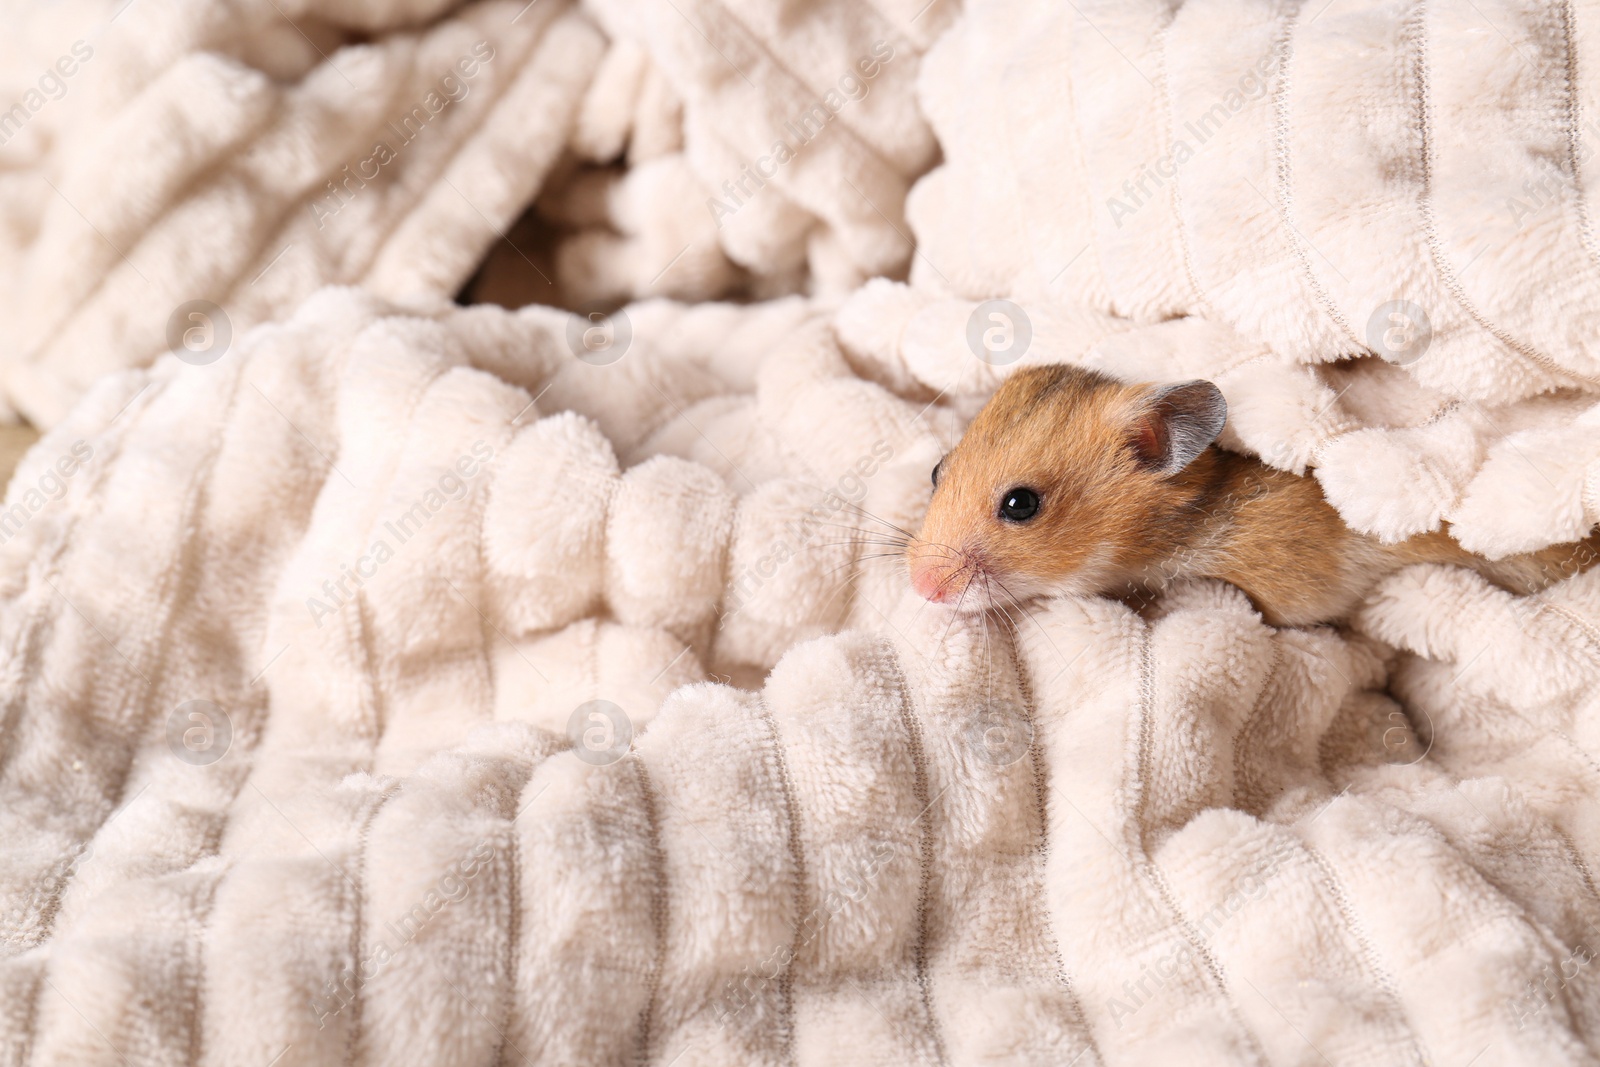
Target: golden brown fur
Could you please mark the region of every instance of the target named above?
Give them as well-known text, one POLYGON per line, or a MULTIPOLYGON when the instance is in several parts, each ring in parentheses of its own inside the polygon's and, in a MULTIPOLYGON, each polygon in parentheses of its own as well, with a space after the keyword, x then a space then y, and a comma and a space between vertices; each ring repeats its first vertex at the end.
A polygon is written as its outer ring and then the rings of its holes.
POLYGON ((1319 483, 1210 446, 1225 410, 1216 389, 1206 382, 1184 383, 1170 402, 1153 386, 1128 386, 1076 367, 1044 366, 1018 371, 1002 386, 940 466, 937 486, 921 532, 907 549, 914 583, 924 596, 974 611, 1046 593, 1137 597, 1179 578, 1206 577, 1229 581, 1247 594, 1269 623, 1305 625, 1342 620, 1384 575, 1411 562, 1441 562, 1468 566, 1515 592, 1529 592, 1586 568, 1600 557, 1600 533, 1583 542, 1495 563, 1470 555, 1442 531, 1390 546, 1350 530, 1323 497, 1319 483), (1032 488, 1042 501, 1035 516, 1021 524, 1000 518, 999 503, 1014 486, 1032 488), (1184 450, 1176 421, 1194 414, 1209 434, 1184 450))

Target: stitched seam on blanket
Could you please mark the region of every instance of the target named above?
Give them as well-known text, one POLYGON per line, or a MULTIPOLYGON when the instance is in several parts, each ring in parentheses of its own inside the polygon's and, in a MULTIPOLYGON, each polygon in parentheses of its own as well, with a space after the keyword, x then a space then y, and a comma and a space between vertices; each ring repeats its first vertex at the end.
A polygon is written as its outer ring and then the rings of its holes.
POLYGON ((1600 761, 1575 741, 1566 731, 1556 730, 1552 734, 1567 744, 1598 775, 1600 775, 1600 761))
POLYGON ((1600 902, 1600 892, 1596 886, 1591 869, 1569 834, 1563 827, 1552 821, 1548 823, 1552 832, 1561 843, 1566 859, 1578 872, 1589 895, 1595 901, 1600 902))
MULTIPOLYGON (((1043 736, 1038 719, 1036 698, 1026 661, 1020 651, 1016 624, 1008 618, 1002 629, 1008 636, 1010 656, 1022 701, 1022 710, 1029 728, 1031 741, 1028 748, 1037 819, 1037 834, 1033 849, 1034 861, 1031 876, 1035 893, 1041 901, 1046 901, 1050 852, 1047 796, 1049 787, 1049 760, 1043 756, 1043 736)), ((1053 911, 1046 902, 1039 910, 1038 919, 1055 965, 1057 979, 1066 994, 1074 1022, 1080 1027, 1085 1044, 1092 1049, 1097 1062, 1105 1062, 1060 949, 1059 938, 1055 932, 1053 911)))
POLYGON ((184 972, 189 978, 190 990, 188 1020, 190 1031, 188 1047, 190 1064, 204 1063, 204 1031, 201 1023, 206 1005, 205 991, 205 948, 209 941, 209 920, 214 913, 216 893, 225 874, 223 870, 210 879, 209 892, 205 893, 204 912, 196 916, 193 930, 192 955, 184 972))
MULTIPOLYGON (((351 653, 360 653, 362 661, 359 681, 353 688, 369 729, 371 738, 367 761, 369 771, 375 764, 377 747, 381 741, 385 723, 375 666, 376 661, 369 633, 368 602, 364 591, 359 585, 353 598, 354 611, 339 611, 335 620, 351 653)), ((437 374, 412 391, 406 410, 408 426, 414 417, 424 392, 438 378, 437 374)), ((334 460, 322 457, 319 451, 318 459, 328 463, 328 469, 323 472, 323 483, 318 490, 319 498, 335 474, 334 460)), ((296 428, 296 432, 316 451, 316 446, 296 428)), ((264 399, 276 406, 259 387, 255 387, 264 399)), ((336 441, 333 451, 338 455, 342 441, 336 441)), ((393 469, 388 480, 392 483, 393 469)), ((337 408, 337 394, 333 403, 337 408)))
POLYGON ((1144 835, 1149 770, 1152 766, 1154 693, 1153 668, 1153 627, 1141 621, 1139 664, 1139 707, 1136 764, 1132 777, 1136 794, 1132 806, 1132 828, 1130 844, 1136 849, 1138 860, 1129 860, 1148 877, 1174 925, 1199 958, 1224 1011, 1243 1044, 1249 1046, 1256 1064, 1270 1063, 1253 1030, 1245 1025, 1229 992, 1223 969, 1208 945, 1185 915, 1162 871, 1150 854, 1144 835))
POLYGON ((521 852, 513 821, 507 820, 508 881, 507 896, 508 913, 505 946, 504 972, 506 977, 499 1000, 500 1025, 494 1062, 498 1065, 505 1065, 513 1012, 515 1007, 521 936, 521 852))
POLYGON ((1563 620, 1579 631, 1580 635, 1592 646, 1591 654, 1600 660, 1600 631, 1576 614, 1549 601, 1546 597, 1548 590, 1535 595, 1530 600, 1536 615, 1542 611, 1547 611, 1563 620))
POLYGON ((387 725, 385 702, 376 665, 379 661, 374 647, 370 606, 363 591, 358 588, 354 604, 355 610, 347 613, 351 618, 344 622, 353 650, 358 651, 362 658, 362 681, 355 689, 366 706, 365 710, 373 732, 368 758, 368 769, 375 767, 379 748, 387 725))
POLYGON ((936 1062, 942 1065, 948 1063, 938 1019, 934 1012, 927 966, 927 943, 929 900, 932 871, 932 852, 936 843, 933 828, 933 800, 929 798, 928 764, 911 692, 892 649, 880 646, 877 659, 893 684, 913 766, 913 795, 920 812, 919 849, 919 877, 916 907, 916 935, 913 947, 914 974, 926 1020, 926 1032, 933 1046, 936 1062))
MULTIPOLYGON (((506 904, 506 924, 501 965, 504 978, 500 985, 496 1006, 499 1024, 491 1023, 497 1038, 492 1062, 498 1067, 504 1064, 513 1007, 515 1003, 516 974, 521 932, 520 913, 520 852, 514 824, 521 791, 538 766, 535 760, 519 787, 503 796, 496 815, 506 824, 504 854, 507 865, 506 904)), ((479 615, 479 647, 486 690, 493 693, 495 683, 490 641, 479 615)), ((476 527, 474 535, 478 558, 477 573, 488 573, 484 557, 483 506, 476 509, 476 527)), ((474 494, 483 497, 481 489, 474 494)))
POLYGON ((1592 263, 1600 265, 1600 249, 1597 245, 1582 178, 1582 163, 1583 149, 1581 139, 1582 103, 1579 90, 1581 74, 1577 49, 1576 16, 1572 0, 1562 0, 1560 5, 1561 33, 1564 50, 1563 74, 1566 97, 1565 119, 1569 169, 1573 184, 1574 208, 1580 240, 1592 263))
POLYGON ((1400 1021, 1404 1024, 1417 1061, 1424 1065, 1433 1063, 1399 995, 1398 990, 1365 930, 1364 926, 1345 893, 1342 883, 1330 861, 1302 835, 1296 835, 1300 837, 1300 844, 1325 877, 1329 895, 1342 917, 1349 933, 1356 943, 1363 963, 1367 966, 1371 977, 1390 1001, 1400 1021))
POLYGON ((658 1008, 659 991, 665 960, 668 921, 666 871, 656 791, 642 756, 635 752, 630 755, 646 820, 652 880, 651 895, 651 913, 655 939, 651 971, 647 979, 648 996, 637 1022, 637 1058, 641 1067, 650 1064, 655 1018, 658 1008))
POLYGON ((1282 28, 1274 44, 1278 71, 1273 91, 1275 175, 1278 183, 1278 202, 1274 205, 1285 228, 1284 236, 1301 265, 1313 295, 1334 324, 1355 343, 1357 351, 1366 351, 1365 343, 1325 289, 1305 247, 1306 242, 1292 221, 1294 190, 1289 133, 1289 101, 1292 63, 1294 58, 1293 37, 1299 22, 1299 8, 1286 12, 1282 28))
POLYGON ((1254 1030, 1246 1024, 1232 997, 1224 969, 1206 940, 1184 911, 1164 873, 1146 852, 1144 865, 1162 901, 1171 912, 1174 924, 1204 964, 1204 968, 1214 985, 1214 989, 1231 1023, 1251 1049, 1255 1062, 1265 1065, 1271 1064, 1254 1030))
POLYGON ((1245 718, 1233 736, 1233 786, 1230 798, 1230 806, 1259 815, 1266 805, 1265 788, 1259 785, 1260 780, 1259 765, 1253 761, 1244 759, 1242 749, 1252 727, 1258 722, 1261 708, 1273 691, 1283 664, 1282 633, 1277 631, 1270 643, 1270 662, 1267 674, 1245 718))
MULTIPOLYGON (((355 869, 360 879, 353 887, 351 917, 352 966, 359 977, 364 957, 362 949, 367 940, 365 927, 367 879, 366 874, 371 827, 381 809, 398 790, 389 789, 382 793, 366 813, 358 831, 355 869)), ((365 983, 361 982, 352 998, 350 1023, 346 1031, 346 1063, 355 1067, 360 1047, 366 994, 365 983)))
POLYGON ((1403 36, 1412 53, 1411 57, 1416 101, 1415 124, 1417 129, 1420 185, 1417 202, 1429 254, 1441 281, 1459 306, 1482 329, 1508 348, 1561 377, 1600 386, 1600 379, 1564 367, 1551 357, 1505 331, 1486 316, 1465 291, 1447 258, 1438 235, 1432 204, 1432 143, 1433 112, 1428 83, 1429 57, 1426 34, 1427 0, 1420 0, 1403 24, 1403 36))
POLYGON ((17 1062, 25 1067, 33 1062, 33 1053, 36 1042, 40 996, 42 995, 44 974, 49 958, 47 954, 41 953, 37 962, 32 968, 32 973, 26 1013, 21 1020, 21 1045, 17 1062))
POLYGON ((769 750, 774 765, 775 777, 784 801, 787 826, 787 843, 792 871, 795 924, 786 961, 778 981, 780 1008, 779 1029, 784 1058, 790 1062, 797 1062, 794 1046, 795 1027, 793 1002, 794 968, 802 943, 801 935, 804 918, 808 915, 806 886, 807 870, 801 833, 801 812, 791 778, 783 740, 777 722, 763 700, 760 714, 772 740, 769 750))
MULTIPOLYGON (((494 1063, 499 1067, 505 1064, 515 1009, 522 925, 521 918, 521 853, 516 828, 521 793, 547 757, 541 749, 529 763, 527 774, 515 790, 508 791, 497 814, 505 823, 505 837, 508 867, 507 878, 507 921, 503 967, 504 977, 498 1000, 499 1023, 494 1063)), ((479 574, 491 573, 485 555, 486 540, 483 529, 487 489, 478 489, 474 494, 482 501, 477 508, 476 542, 479 574)), ((495 692, 494 664, 491 648, 492 640, 480 624, 479 630, 484 673, 488 692, 495 692)), ((510 436, 514 439, 516 431, 512 430, 510 436)), ((490 721, 495 717, 491 708, 490 721)))

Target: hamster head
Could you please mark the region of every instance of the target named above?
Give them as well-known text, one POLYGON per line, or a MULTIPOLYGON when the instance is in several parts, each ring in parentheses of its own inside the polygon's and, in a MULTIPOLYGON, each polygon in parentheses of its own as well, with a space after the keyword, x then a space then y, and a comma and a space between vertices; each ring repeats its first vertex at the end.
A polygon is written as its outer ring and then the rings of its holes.
POLYGON ((1167 385, 1127 385, 1092 371, 1061 365, 1024 368, 1008 378, 933 472, 934 492, 922 529, 906 549, 912 585, 925 599, 971 613, 1042 595, 1089 595, 1115 591, 1170 554, 1194 520, 1193 505, 1204 489, 1208 450, 1226 421, 1226 404, 1216 386, 1200 379, 1167 385))

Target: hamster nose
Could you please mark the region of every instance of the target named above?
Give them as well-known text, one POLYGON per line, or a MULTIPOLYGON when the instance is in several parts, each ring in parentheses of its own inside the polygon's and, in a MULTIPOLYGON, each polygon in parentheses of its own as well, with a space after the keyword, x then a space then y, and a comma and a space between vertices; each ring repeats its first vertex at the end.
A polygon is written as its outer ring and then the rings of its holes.
POLYGON ((918 595, 933 603, 948 603, 962 591, 953 579, 953 561, 936 556, 924 555, 913 555, 910 561, 911 584, 918 595))

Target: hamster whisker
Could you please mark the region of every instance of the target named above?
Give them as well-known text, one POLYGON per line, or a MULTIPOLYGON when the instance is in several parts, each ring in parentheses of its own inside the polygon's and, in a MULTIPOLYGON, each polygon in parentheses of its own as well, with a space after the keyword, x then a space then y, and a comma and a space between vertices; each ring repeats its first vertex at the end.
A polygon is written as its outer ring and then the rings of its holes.
POLYGON ((876 530, 865 529, 839 524, 823 523, 822 526, 848 534, 856 535, 855 540, 859 543, 868 543, 894 545, 904 550, 910 546, 910 539, 876 530))
POLYGON ((849 506, 858 513, 874 521, 908 535, 909 531, 885 519, 856 502, 848 502, 849 506))
POLYGON ((964 554, 950 546, 935 542, 921 542, 924 548, 937 550, 942 554, 948 558, 960 558, 964 554))
POLYGON ((849 506, 855 509, 858 513, 867 518, 891 529, 909 539, 915 537, 911 532, 875 514, 855 503, 851 502, 849 506))
POLYGON ((840 544, 873 545, 895 548, 903 552, 909 547, 902 543, 887 539, 870 537, 845 537, 833 542, 825 543, 835 545, 840 544))
POLYGON ((994 581, 1011 605, 1015 607, 1019 613, 1026 615, 1027 613, 1018 599, 1000 579, 996 576, 994 581))
POLYGON ((993 601, 993 607, 1000 612, 1014 633, 1016 627, 1016 621, 1010 610, 1005 603, 998 601, 993 601))
POLYGON ((942 652, 950 630, 955 619, 960 616, 960 610, 964 602, 965 597, 970 590, 970 582, 964 588, 955 608, 951 613, 950 618, 937 646, 938 650, 942 652))
POLYGON ((959 554, 957 549, 941 542, 923 541, 922 543, 925 547, 936 548, 952 553, 959 554))
MULTIPOLYGON (((825 611, 830 608, 833 602, 841 593, 850 588, 860 576, 860 570, 851 570, 840 581, 835 584, 831 593, 822 606, 822 610, 825 611)), ((823 577, 828 577, 842 568, 836 568, 823 577)))
MULTIPOLYGON (((988 705, 993 705, 993 671, 991 641, 991 637, 987 620, 983 620, 982 628, 984 644, 985 693, 988 705)), ((983 574, 982 579, 984 583, 986 597, 992 601, 992 596, 989 591, 989 578, 988 574, 983 574)))
POLYGON ((829 598, 822 606, 824 610, 828 607, 841 591, 860 576, 861 571, 857 566, 869 560, 886 558, 895 559, 900 558, 900 553, 896 552, 870 554, 832 568, 820 576, 825 580, 842 570, 851 569, 845 579, 838 583, 829 598))
POLYGON ((867 554, 830 569, 821 577, 825 579, 830 578, 839 571, 849 569, 849 573, 842 580, 835 584, 829 598, 822 604, 822 610, 826 611, 839 594, 847 589, 861 577, 864 571, 862 564, 875 559, 889 559, 898 560, 902 558, 902 553, 897 551, 867 554))
POLYGON ((818 525, 834 528, 864 535, 882 537, 897 540, 908 543, 913 538, 898 531, 892 532, 839 523, 819 523, 818 525))
MULTIPOLYGON (((845 567, 852 566, 858 563, 863 563, 869 560, 878 559, 899 559, 901 554, 897 552, 882 552, 868 554, 857 558, 857 559, 843 565, 845 567)), ((830 574, 842 568, 836 566, 830 574)))
MULTIPOLYGON (((990 603, 998 614, 994 619, 995 623, 1004 632, 1009 650, 1009 661, 1013 664, 1020 662, 1020 653, 1017 642, 1018 624, 1006 604, 991 597, 990 603)), ((985 579, 992 578, 998 584, 998 579, 987 575, 985 579)), ((994 699, 991 691, 990 700, 994 699)))
POLYGON ((831 528, 835 532, 830 535, 837 536, 851 535, 854 540, 875 540, 893 543, 906 543, 894 537, 878 531, 864 530, 848 527, 836 526, 831 528))
MULTIPOLYGON (((1046 641, 1066 665, 1070 666, 1049 634, 1035 616, 1029 612, 1005 584, 996 577, 995 581, 1011 604, 1015 607, 1018 613, 1032 621, 1046 641)), ((1013 622, 1013 642, 1018 635, 1013 622)))
MULTIPOLYGON (((950 614, 950 618, 936 648, 942 651, 955 618, 959 617, 966 596, 971 589, 971 582, 967 581, 964 585, 960 596, 954 608, 950 614)), ((970 561, 951 573, 941 585, 941 589, 963 571, 974 565, 970 561)))
POLYGON ((1003 604, 997 601, 992 605, 999 611, 1004 620, 1002 624, 1012 645, 1013 655, 1015 655, 1015 649, 1016 637, 1018 629, 1017 624, 1009 609, 1003 604))
MULTIPOLYGON (((973 566, 973 561, 969 560, 958 567, 948 572, 936 588, 936 592, 942 594, 957 577, 973 566)), ((970 586, 970 581, 963 586, 963 597, 970 586)))

